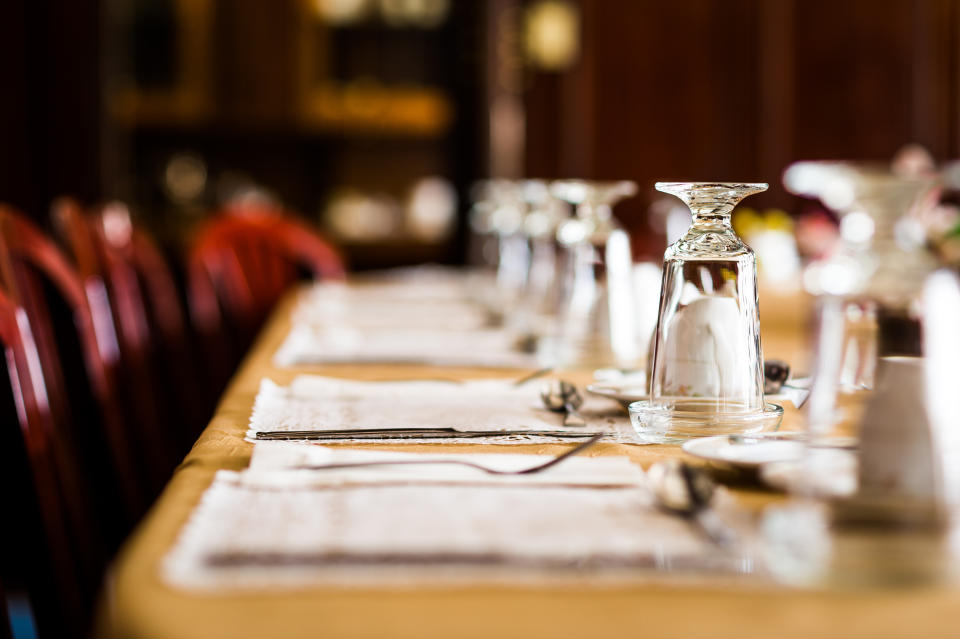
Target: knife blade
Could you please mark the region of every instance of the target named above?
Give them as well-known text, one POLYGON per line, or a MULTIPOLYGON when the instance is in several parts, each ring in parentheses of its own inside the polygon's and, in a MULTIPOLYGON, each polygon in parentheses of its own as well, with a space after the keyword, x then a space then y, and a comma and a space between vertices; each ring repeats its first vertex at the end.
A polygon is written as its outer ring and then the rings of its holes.
POLYGON ((452 428, 418 429, 399 428, 395 429, 372 429, 317 431, 261 431, 256 433, 255 438, 259 440, 327 440, 331 441, 357 439, 442 439, 514 436, 547 437, 579 439, 591 437, 599 433, 580 431, 518 430, 480 431, 457 430, 452 428))

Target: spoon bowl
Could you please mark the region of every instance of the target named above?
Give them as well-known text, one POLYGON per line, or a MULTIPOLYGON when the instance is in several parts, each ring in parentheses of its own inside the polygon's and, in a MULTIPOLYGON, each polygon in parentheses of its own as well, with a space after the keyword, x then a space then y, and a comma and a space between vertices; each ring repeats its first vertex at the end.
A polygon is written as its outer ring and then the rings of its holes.
POLYGON ((578 411, 584 399, 574 384, 564 380, 551 380, 542 387, 540 395, 544 406, 550 411, 564 414, 563 426, 586 426, 586 421, 578 411))
POLYGON ((660 507, 667 511, 687 518, 699 528, 709 540, 718 546, 725 547, 731 545, 736 539, 733 530, 722 522, 710 506, 716 490, 716 483, 704 470, 676 459, 672 459, 653 464, 647 473, 655 497, 660 507))

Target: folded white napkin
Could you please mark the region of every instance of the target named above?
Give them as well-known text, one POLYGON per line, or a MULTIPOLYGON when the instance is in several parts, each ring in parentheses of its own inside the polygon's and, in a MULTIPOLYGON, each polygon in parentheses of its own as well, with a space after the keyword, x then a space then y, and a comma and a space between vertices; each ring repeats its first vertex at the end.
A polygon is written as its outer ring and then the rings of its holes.
MULTIPOLYGON (((492 439, 499 430, 538 430, 581 432, 609 432, 610 441, 633 441, 633 431, 626 416, 619 414, 614 405, 601 398, 588 398, 581 410, 588 422, 586 427, 562 427, 562 414, 551 412, 542 407, 537 382, 515 386, 512 380, 475 380, 463 382, 426 381, 422 380, 381 382, 359 381, 304 375, 295 378, 289 386, 281 386, 268 379, 263 379, 252 411, 247 439, 254 442, 257 431, 278 431, 404 428, 450 428, 473 431, 491 431, 491 439, 483 439, 485 443, 525 443, 531 440, 515 436, 492 439)), ((538 442, 552 441, 546 438, 537 438, 538 442)))
POLYGON ((426 483, 511 484, 581 486, 642 486, 645 480, 644 472, 625 457, 600 457, 574 456, 538 473, 519 475, 496 475, 458 464, 417 464, 372 466, 340 469, 312 470, 300 468, 330 464, 378 462, 445 461, 465 461, 501 471, 522 470, 552 460, 550 455, 502 454, 428 454, 344 449, 289 442, 260 442, 256 445, 248 470, 236 479, 241 482, 253 482, 257 485, 300 486, 304 487, 364 483, 422 482, 426 483))
MULTIPOLYGON (((572 458, 540 475, 507 478, 465 477, 456 469, 412 467, 398 474, 385 469, 352 475, 347 471, 284 471, 290 463, 385 458, 392 455, 271 443, 257 447, 251 468, 243 472, 220 471, 162 564, 163 578, 172 586, 195 589, 226 589, 298 586, 313 583, 356 584, 412 584, 453 578, 472 584, 486 577, 516 581, 520 576, 553 582, 559 574, 573 573, 577 579, 607 571, 680 567, 689 562, 702 569, 718 554, 685 519, 660 512, 645 486, 643 472, 624 458, 572 458), (597 478, 610 478, 617 483, 596 485, 597 478)), ((541 456, 466 455, 502 467, 526 467, 541 460, 541 456)))
POLYGON ((513 338, 506 331, 489 327, 490 313, 478 304, 468 300, 465 279, 461 276, 422 279, 405 277, 364 284, 318 283, 302 294, 292 314, 292 326, 289 335, 273 359, 278 366, 305 364, 351 362, 401 362, 490 367, 529 367, 535 365, 535 357, 515 351, 513 338))
POLYGON ((398 328, 428 328, 436 330, 473 330, 483 328, 489 322, 489 316, 482 308, 461 298, 451 297, 449 292, 409 285, 389 284, 385 285, 350 286, 340 283, 315 284, 301 296, 293 313, 293 324, 348 326, 359 329, 398 328))
POLYGON ((537 363, 535 356, 514 350, 514 339, 501 329, 455 330, 439 330, 428 325, 395 327, 390 316, 380 313, 388 326, 377 328, 365 328, 345 323, 315 325, 304 323, 294 323, 286 339, 274 355, 274 364, 283 367, 313 364, 363 362, 428 364, 432 365, 501 368, 534 368, 537 363))

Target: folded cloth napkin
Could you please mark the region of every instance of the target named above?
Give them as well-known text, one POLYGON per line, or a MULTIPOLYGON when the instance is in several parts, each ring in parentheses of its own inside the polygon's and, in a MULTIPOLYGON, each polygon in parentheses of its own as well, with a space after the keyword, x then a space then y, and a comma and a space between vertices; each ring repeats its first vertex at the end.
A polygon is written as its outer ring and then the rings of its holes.
MULTIPOLYGON (((664 513, 655 506, 640 469, 622 458, 573 458, 537 475, 467 479, 455 467, 410 467, 401 477, 386 469, 363 472, 363 477, 341 470, 310 471, 284 470, 285 465, 317 460, 332 462, 374 458, 346 450, 320 450, 300 445, 271 443, 258 445, 251 468, 243 472, 220 471, 162 564, 163 579, 175 587, 207 589, 263 588, 280 585, 297 586, 313 583, 356 584, 414 584, 441 578, 475 582, 484 576, 515 581, 521 576, 552 581, 566 570, 581 580, 584 575, 643 568, 740 570, 744 558, 721 557, 685 519, 664 513), (598 476, 616 480, 612 487, 592 484, 598 476)), ((472 455, 467 457, 506 467, 526 467, 540 460, 541 456, 472 455)), ((407 458, 437 458, 433 455, 405 454, 407 458)))
MULTIPOLYGON (((562 427, 562 414, 547 411, 542 405, 536 383, 517 386, 510 380, 475 380, 463 382, 428 381, 421 380, 380 382, 358 381, 303 375, 295 378, 289 386, 281 386, 268 379, 263 379, 251 415, 247 439, 254 442, 257 431, 282 431, 405 428, 433 427, 475 431, 490 431, 492 437, 484 443, 521 443, 571 440, 512 436, 497 437, 497 431, 536 430, 583 432, 608 432, 610 441, 632 441, 634 436, 627 417, 620 414, 610 402, 601 398, 588 398, 581 410, 588 422, 586 427, 562 427)), ((449 443, 459 440, 445 439, 449 443)))
POLYGON ((496 475, 455 463, 447 464, 432 463, 438 461, 475 463, 495 470, 512 472, 525 469, 552 460, 550 455, 506 454, 421 454, 335 448, 291 442, 257 442, 248 470, 239 477, 240 482, 251 481, 260 486, 266 486, 275 481, 280 481, 282 486, 319 486, 364 483, 394 483, 410 481, 443 483, 552 485, 608 487, 645 485, 645 476, 642 470, 625 457, 595 457, 575 456, 539 473, 519 475, 496 475), (317 471, 306 468, 332 464, 367 463, 404 462, 397 465, 382 465, 317 471), (408 464, 412 461, 427 462, 423 464, 408 464))
POLYGON ((395 298, 463 300, 471 297, 471 285, 475 272, 465 268, 431 264, 409 267, 399 267, 351 275, 351 287, 360 292, 373 292, 395 298))
POLYGON ((301 295, 293 312, 293 323, 315 326, 349 326, 359 329, 416 328, 438 330, 455 330, 466 331, 484 328, 489 322, 489 314, 477 305, 445 293, 433 294, 413 285, 381 285, 351 286, 341 283, 323 283, 314 285, 301 295))
POLYGON ((315 325, 304 323, 294 323, 287 337, 274 355, 273 362, 280 367, 328 363, 375 362, 430 364, 440 366, 457 366, 503 368, 531 368, 536 366, 537 360, 533 355, 515 351, 513 338, 501 329, 455 330, 439 330, 430 326, 404 327, 361 328, 345 323, 315 325))

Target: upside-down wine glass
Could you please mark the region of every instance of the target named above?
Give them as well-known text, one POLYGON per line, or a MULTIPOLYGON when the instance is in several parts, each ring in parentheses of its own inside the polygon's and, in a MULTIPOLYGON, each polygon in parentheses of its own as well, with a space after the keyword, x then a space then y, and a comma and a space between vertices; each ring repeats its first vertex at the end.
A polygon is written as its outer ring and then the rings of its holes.
POLYGON ((562 257, 556 238, 558 226, 568 217, 567 204, 552 196, 547 182, 535 178, 520 182, 522 198, 527 208, 523 221, 522 230, 527 239, 529 254, 528 270, 520 299, 508 326, 516 338, 517 346, 523 351, 535 351, 539 337, 549 332, 551 323, 555 318, 559 299, 562 257))
POLYGON ((557 230, 557 241, 562 248, 565 273, 562 289, 563 301, 559 304, 555 342, 548 335, 541 342, 541 359, 546 363, 576 367, 632 367, 637 364, 638 350, 633 308, 633 268, 629 237, 613 216, 612 207, 621 200, 636 194, 637 186, 633 181, 600 182, 581 180, 565 180, 552 183, 551 194, 576 206, 576 215, 562 223, 557 230), (544 353, 543 344, 555 349, 553 353, 544 353))
POLYGON ((509 318, 520 302, 529 267, 530 251, 522 227, 526 209, 523 199, 520 183, 508 180, 494 180, 491 184, 494 205, 490 215, 491 223, 498 239, 496 282, 496 295, 491 312, 503 319, 509 318))
POLYGON ((744 197, 767 190, 767 183, 683 183, 657 182, 656 189, 679 197, 691 209, 693 220, 686 234, 666 249, 659 310, 650 377, 650 398, 630 404, 631 419, 641 441, 645 443, 672 443, 709 435, 758 432, 778 427, 782 414, 782 407, 764 402, 763 360, 760 339, 756 262, 754 254, 731 227, 732 210, 744 197))
POLYGON ((470 234, 468 244, 468 262, 469 266, 468 285, 469 297, 486 309, 495 308, 496 292, 496 279, 499 257, 499 236, 493 224, 493 213, 496 207, 494 182, 490 180, 480 180, 473 184, 470 191, 472 206, 469 215, 470 234))

